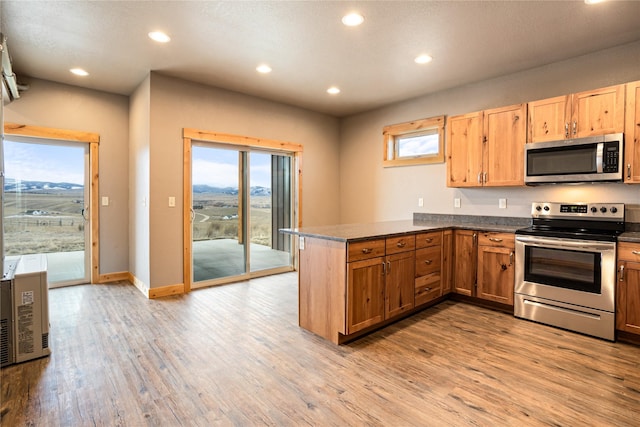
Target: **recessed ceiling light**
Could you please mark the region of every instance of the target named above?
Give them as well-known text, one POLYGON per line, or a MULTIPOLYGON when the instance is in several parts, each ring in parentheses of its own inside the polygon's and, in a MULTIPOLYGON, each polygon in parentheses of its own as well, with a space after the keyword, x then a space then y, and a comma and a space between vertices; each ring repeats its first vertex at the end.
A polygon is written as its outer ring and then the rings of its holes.
POLYGON ((584 0, 584 4, 585 3, 589 5, 600 3, 604 2, 606 0, 584 0))
POLYGON ((333 86, 328 89, 327 88, 327 93, 332 94, 330 95, 335 95, 340 93, 341 92, 339 88, 334 86, 333 86))
POLYGON ((88 76, 89 74, 88 72, 83 69, 79 68, 73 68, 69 71, 75 75, 80 76, 88 76))
POLYGON ((414 61, 419 64, 425 64, 431 62, 433 58, 429 55, 425 54, 420 54, 422 55, 417 56, 414 61))
POLYGON ((259 73, 266 74, 271 72, 272 70, 270 66, 266 64, 260 64, 256 69, 259 73))
POLYGON ((364 19, 364 18, 361 14, 354 12, 346 15, 342 17, 342 23, 347 26, 357 26, 363 23, 364 19))
POLYGON ((148 32, 149 39, 150 38, 155 41, 161 43, 166 43, 170 41, 171 39, 166 33, 159 31, 148 32))

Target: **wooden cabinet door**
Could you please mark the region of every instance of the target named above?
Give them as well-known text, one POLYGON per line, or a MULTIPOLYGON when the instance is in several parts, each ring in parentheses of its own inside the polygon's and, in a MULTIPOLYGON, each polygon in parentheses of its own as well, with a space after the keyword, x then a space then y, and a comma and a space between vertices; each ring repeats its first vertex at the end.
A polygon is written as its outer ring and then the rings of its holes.
POLYGON ((570 138, 575 138, 623 132, 624 131, 625 103, 625 85, 618 85, 609 87, 573 94, 572 99, 572 117, 570 125, 570 138))
POLYGON ((625 136, 625 144, 624 167, 623 171, 625 183, 640 183, 640 81, 627 83, 627 92, 626 96, 627 100, 626 111, 625 136))
POLYGON ((618 265, 618 273, 622 276, 622 280, 618 281, 617 288, 616 328, 630 333, 640 334, 640 263, 623 261, 620 261, 618 265), (621 267, 625 268, 623 272, 619 271, 621 267))
POLYGON ((415 251, 409 251, 391 255, 386 257, 387 262, 386 267, 385 304, 385 318, 389 319, 413 308, 414 306, 414 281, 415 251))
POLYGON ((384 258, 376 258, 366 260, 348 263, 347 266, 348 275, 347 290, 347 333, 350 334, 358 331, 380 322, 384 321, 385 303, 385 278, 384 274, 385 270, 383 266, 384 258))
POLYGON ((453 291, 452 286, 453 249, 453 230, 446 230, 443 232, 442 241, 441 274, 442 290, 443 294, 447 294, 453 291))
POLYGON ((484 111, 484 135, 483 168, 484 172, 483 181, 485 186, 513 186, 524 185, 524 148, 526 141, 526 103, 484 111))
POLYGON ((514 280, 515 270, 515 255, 514 248, 489 246, 479 246, 478 255, 477 297, 509 305, 513 305, 514 280))
POLYGON ((481 177, 482 169, 482 136, 483 112, 477 112, 464 115, 452 117, 448 119, 447 128, 448 135, 446 147, 447 147, 447 186, 452 187, 477 187, 482 185, 481 177))
POLYGON ((570 112, 571 108, 570 95, 566 95, 532 102, 528 102, 528 136, 527 143, 540 142, 561 140, 567 138, 569 133, 569 126, 568 122, 571 114, 570 112))
POLYGON ((477 253, 477 234, 475 231, 463 230, 455 230, 453 235, 454 237, 454 256, 453 279, 453 286, 454 292, 464 295, 473 296, 476 281, 477 253))

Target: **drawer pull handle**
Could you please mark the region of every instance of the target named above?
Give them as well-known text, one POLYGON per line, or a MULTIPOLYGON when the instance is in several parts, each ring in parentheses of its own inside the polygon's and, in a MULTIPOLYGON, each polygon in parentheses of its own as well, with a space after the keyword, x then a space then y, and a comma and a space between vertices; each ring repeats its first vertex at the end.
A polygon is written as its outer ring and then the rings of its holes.
POLYGON ((624 265, 620 265, 619 270, 619 275, 618 273, 619 279, 620 282, 624 281, 624 265))
POLYGON ((431 243, 433 240, 433 238, 426 238, 426 243, 431 243))
POLYGON ((490 241, 495 242, 501 242, 504 240, 500 238, 489 238, 490 241))
POLYGON ((432 264, 433 260, 425 260, 425 262, 424 260, 425 264, 430 265, 432 264))
POLYGON ((363 254, 370 254, 372 251, 372 249, 370 248, 363 248, 362 251, 363 254))
POLYGON ((631 253, 635 255, 640 255, 640 251, 633 250, 631 253))
POLYGON ((424 289, 427 291, 429 291, 433 289, 429 287, 428 287, 424 289))
POLYGON ((397 247, 402 248, 406 246, 406 242, 402 241, 398 241, 400 242, 397 242, 397 247))

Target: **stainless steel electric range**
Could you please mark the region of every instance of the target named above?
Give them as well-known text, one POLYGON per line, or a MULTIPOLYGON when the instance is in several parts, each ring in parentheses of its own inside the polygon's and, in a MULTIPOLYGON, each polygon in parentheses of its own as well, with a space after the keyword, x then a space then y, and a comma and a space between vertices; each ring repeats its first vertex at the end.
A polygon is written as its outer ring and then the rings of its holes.
POLYGON ((610 340, 615 340, 615 291, 617 238, 624 230, 624 203, 565 203, 537 202, 532 205, 532 227, 516 230, 516 273, 514 293, 514 316, 610 340))

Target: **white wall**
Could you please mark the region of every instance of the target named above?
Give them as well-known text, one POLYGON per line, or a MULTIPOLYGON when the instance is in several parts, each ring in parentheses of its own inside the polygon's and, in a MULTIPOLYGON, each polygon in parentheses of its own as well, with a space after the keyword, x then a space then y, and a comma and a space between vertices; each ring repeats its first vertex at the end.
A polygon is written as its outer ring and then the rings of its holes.
POLYGON ((336 224, 339 219, 339 120, 333 117, 233 92, 184 81, 151 72, 150 94, 150 235, 151 287, 165 286, 182 283, 183 224, 182 209, 183 156, 182 129, 188 128, 298 143, 303 145, 302 180, 303 225, 336 224), (169 196, 176 196, 176 208, 169 208, 167 202, 169 196))
POLYGON ((150 112, 150 77, 147 77, 132 94, 129 103, 130 121, 128 154, 129 162, 129 215, 128 219, 129 235, 129 263, 128 271, 148 287, 150 283, 150 268, 149 247, 150 243, 149 226, 150 165, 150 126, 149 122, 150 112))
POLYGON ((518 188, 456 189, 446 187, 446 164, 442 164, 386 168, 382 168, 382 128, 386 125, 441 115, 451 116, 608 86, 640 79, 640 41, 630 44, 534 69, 409 100, 369 112, 345 118, 341 124, 340 169, 340 222, 347 223, 410 219, 414 212, 529 217, 532 201, 586 201, 619 202, 640 206, 640 186, 617 184, 573 186, 566 185, 518 188), (507 198, 507 209, 498 209, 498 198, 507 198), (461 209, 453 208, 453 198, 461 198, 461 209), (424 198, 424 207, 417 207, 418 197, 424 198))
POLYGON ((105 93, 37 79, 27 79, 31 89, 22 93, 20 98, 5 106, 4 111, 4 121, 14 123, 81 131, 92 132, 100 135, 99 154, 99 184, 100 196, 108 196, 111 204, 106 207, 100 206, 100 274, 128 271, 128 155, 128 99, 124 96, 105 93))

